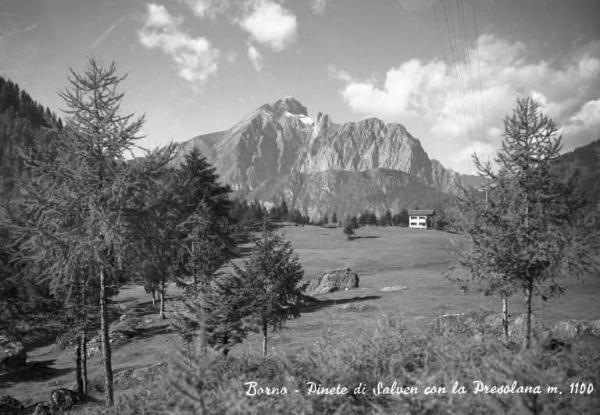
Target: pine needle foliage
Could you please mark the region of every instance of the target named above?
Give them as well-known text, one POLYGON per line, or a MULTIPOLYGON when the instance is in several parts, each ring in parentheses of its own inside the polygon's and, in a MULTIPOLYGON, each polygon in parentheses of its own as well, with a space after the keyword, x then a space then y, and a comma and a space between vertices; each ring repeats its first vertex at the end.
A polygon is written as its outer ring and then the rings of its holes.
POLYGON ((71 70, 68 87, 59 94, 66 104, 66 126, 55 143, 56 157, 49 158, 42 152, 30 149, 25 158, 32 177, 21 184, 19 201, 4 212, 13 232, 17 237, 15 243, 19 248, 17 259, 30 273, 38 275, 40 280, 48 283, 57 298, 68 296, 77 291, 72 289, 87 280, 90 287, 97 286, 98 312, 101 328, 106 404, 111 406, 113 402, 111 355, 108 326, 108 298, 115 293, 123 276, 124 264, 131 252, 133 232, 130 226, 131 212, 128 208, 132 190, 140 183, 129 173, 131 166, 125 159, 135 147, 144 118, 122 113, 121 106, 123 95, 117 88, 124 77, 118 75, 115 64, 105 65, 90 57, 87 67, 81 74, 71 70))
POLYGON ((234 270, 243 286, 238 289, 251 301, 247 306, 247 318, 254 330, 262 332, 263 338, 263 355, 267 354, 267 338, 269 329, 278 330, 282 327, 288 319, 299 317, 302 299, 302 289, 299 285, 303 277, 304 272, 298 258, 294 253, 290 242, 270 231, 265 227, 262 238, 257 241, 250 257, 244 261, 243 267, 234 266, 234 270))
POLYGON ((485 201, 477 192, 468 193, 459 201, 464 220, 463 228, 470 238, 469 246, 454 253, 458 269, 467 272, 467 278, 488 294, 495 293, 505 297, 515 292, 523 292, 525 296, 526 327, 525 348, 530 348, 532 296, 536 293, 544 299, 561 293, 564 289, 561 279, 565 277, 580 276, 594 268, 592 251, 597 247, 597 236, 593 237, 583 228, 578 212, 582 205, 582 199, 570 181, 566 182, 553 174, 552 167, 561 150, 561 138, 554 122, 540 111, 539 104, 530 97, 518 99, 513 114, 505 119, 504 140, 495 160, 496 168, 489 162, 483 163, 474 155, 475 164, 480 174, 487 180, 485 201))

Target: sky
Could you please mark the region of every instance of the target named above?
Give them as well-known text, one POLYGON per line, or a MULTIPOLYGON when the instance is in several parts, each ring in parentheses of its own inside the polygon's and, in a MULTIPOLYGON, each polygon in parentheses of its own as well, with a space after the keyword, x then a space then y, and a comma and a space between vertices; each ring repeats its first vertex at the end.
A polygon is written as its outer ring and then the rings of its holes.
POLYGON ((64 106, 57 93, 67 85, 68 69, 83 70, 90 55, 107 63, 115 60, 119 72, 128 76, 120 87, 125 94, 123 109, 146 117, 141 145, 150 148, 186 140, 201 134, 227 129, 258 107, 290 95, 308 107, 309 114, 326 113, 339 123, 374 117, 403 124, 421 142, 428 155, 460 173, 473 173, 472 153, 491 159, 502 140, 503 118, 511 112, 517 98, 530 95, 540 102, 542 111, 554 119, 563 136, 564 152, 600 138, 600 1, 596 0, 103 0, 0 0, 0 76, 13 80, 44 105, 60 114, 64 106))

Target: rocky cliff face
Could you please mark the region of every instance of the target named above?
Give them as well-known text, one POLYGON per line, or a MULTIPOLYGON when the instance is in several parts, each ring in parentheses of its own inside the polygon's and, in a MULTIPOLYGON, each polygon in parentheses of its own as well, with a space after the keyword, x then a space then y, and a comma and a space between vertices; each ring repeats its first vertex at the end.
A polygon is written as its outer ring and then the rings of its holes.
POLYGON ((340 215, 359 212, 368 209, 382 213, 387 209, 395 211, 417 205, 428 206, 446 193, 453 193, 470 178, 444 168, 438 161, 430 159, 419 142, 402 125, 394 123, 387 124, 376 118, 342 124, 333 123, 329 116, 318 113, 314 120, 308 116, 307 108, 293 98, 289 97, 262 106, 229 130, 201 136, 179 145, 176 163, 193 147, 197 147, 217 169, 222 181, 229 184, 239 195, 267 202, 278 202, 283 198, 294 207, 314 218, 335 211, 340 215))
POLYGON ((319 114, 311 135, 308 139, 306 151, 300 155, 299 171, 304 173, 321 172, 332 170, 342 170, 358 172, 380 168, 401 171, 428 181, 431 179, 431 163, 420 142, 410 135, 401 124, 386 124, 375 118, 366 119, 359 122, 353 122, 342 125, 335 124, 330 121, 328 116, 323 116, 319 114))

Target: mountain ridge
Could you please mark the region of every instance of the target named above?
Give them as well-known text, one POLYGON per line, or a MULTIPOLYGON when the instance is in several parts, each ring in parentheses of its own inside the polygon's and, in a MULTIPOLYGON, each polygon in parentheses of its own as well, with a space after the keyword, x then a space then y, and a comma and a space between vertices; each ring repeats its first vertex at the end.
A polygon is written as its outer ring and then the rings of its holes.
MULTIPOLYGON (((355 177, 351 181, 360 187, 365 194, 356 198, 355 209, 345 209, 337 214, 358 213, 351 210, 368 208, 377 212, 388 206, 408 208, 418 200, 427 203, 424 199, 407 193, 395 187, 397 201, 388 200, 375 206, 370 202, 363 172, 379 170, 389 172, 379 176, 370 176, 371 185, 378 189, 383 186, 382 177, 391 177, 391 171, 404 173, 417 180, 412 192, 431 193, 428 188, 435 189, 436 200, 441 198, 441 194, 455 194, 461 186, 477 183, 478 177, 460 174, 444 167, 439 161, 430 159, 420 142, 401 123, 386 123, 374 117, 341 124, 333 122, 329 115, 318 112, 315 119, 309 117, 307 108, 293 97, 286 97, 269 104, 263 104, 229 129, 199 136, 178 145, 175 163, 179 163, 186 152, 196 146, 216 168, 221 180, 231 186, 236 195, 247 198, 255 197, 266 203, 276 203, 284 198, 294 207, 313 218, 320 214, 329 213, 335 204, 332 198, 328 197, 326 202, 318 201, 324 198, 308 196, 307 191, 318 192, 310 185, 309 180, 323 180, 327 171, 336 176, 345 176, 339 172, 347 172, 355 177)), ((342 183, 335 190, 350 197, 347 190, 342 183)))

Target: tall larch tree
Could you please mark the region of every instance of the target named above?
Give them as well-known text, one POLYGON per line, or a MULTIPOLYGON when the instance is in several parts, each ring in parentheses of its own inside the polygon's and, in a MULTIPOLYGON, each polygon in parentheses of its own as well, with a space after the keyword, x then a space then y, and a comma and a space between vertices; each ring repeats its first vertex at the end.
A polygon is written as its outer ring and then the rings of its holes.
POLYGON ((577 215, 583 201, 570 182, 553 174, 552 166, 559 155, 561 140, 555 123, 540 111, 539 104, 530 97, 518 99, 513 114, 505 119, 504 140, 495 160, 495 167, 490 163, 483 163, 475 156, 475 163, 480 175, 486 179, 490 190, 485 201, 473 196, 464 199, 461 208, 465 216, 470 219, 466 225, 466 231, 470 238, 471 245, 459 255, 457 263, 480 285, 504 297, 520 290, 525 296, 525 328, 524 349, 531 346, 531 330, 532 298, 537 291, 543 300, 564 290, 562 279, 571 276, 581 276, 595 266, 592 253, 598 248, 598 236, 585 230, 577 215))
POLYGON ((136 184, 131 181, 134 176, 128 174, 131 167, 125 158, 132 151, 144 120, 121 112, 123 94, 117 89, 124 77, 118 75, 115 64, 105 65, 90 57, 86 68, 81 74, 71 70, 67 88, 59 94, 65 103, 66 125, 56 144, 56 160, 44 160, 43 154, 31 152, 26 159, 33 176, 21 189, 22 197, 15 209, 8 213, 13 225, 13 230, 20 234, 20 255, 23 262, 39 273, 40 277, 50 282, 55 295, 70 291, 84 280, 91 287, 97 287, 98 309, 105 384, 105 400, 108 407, 114 404, 108 310, 109 298, 118 290, 118 279, 123 273, 123 265, 132 245, 132 236, 128 200, 136 184), (82 271, 90 274, 84 279, 80 277, 82 271))

